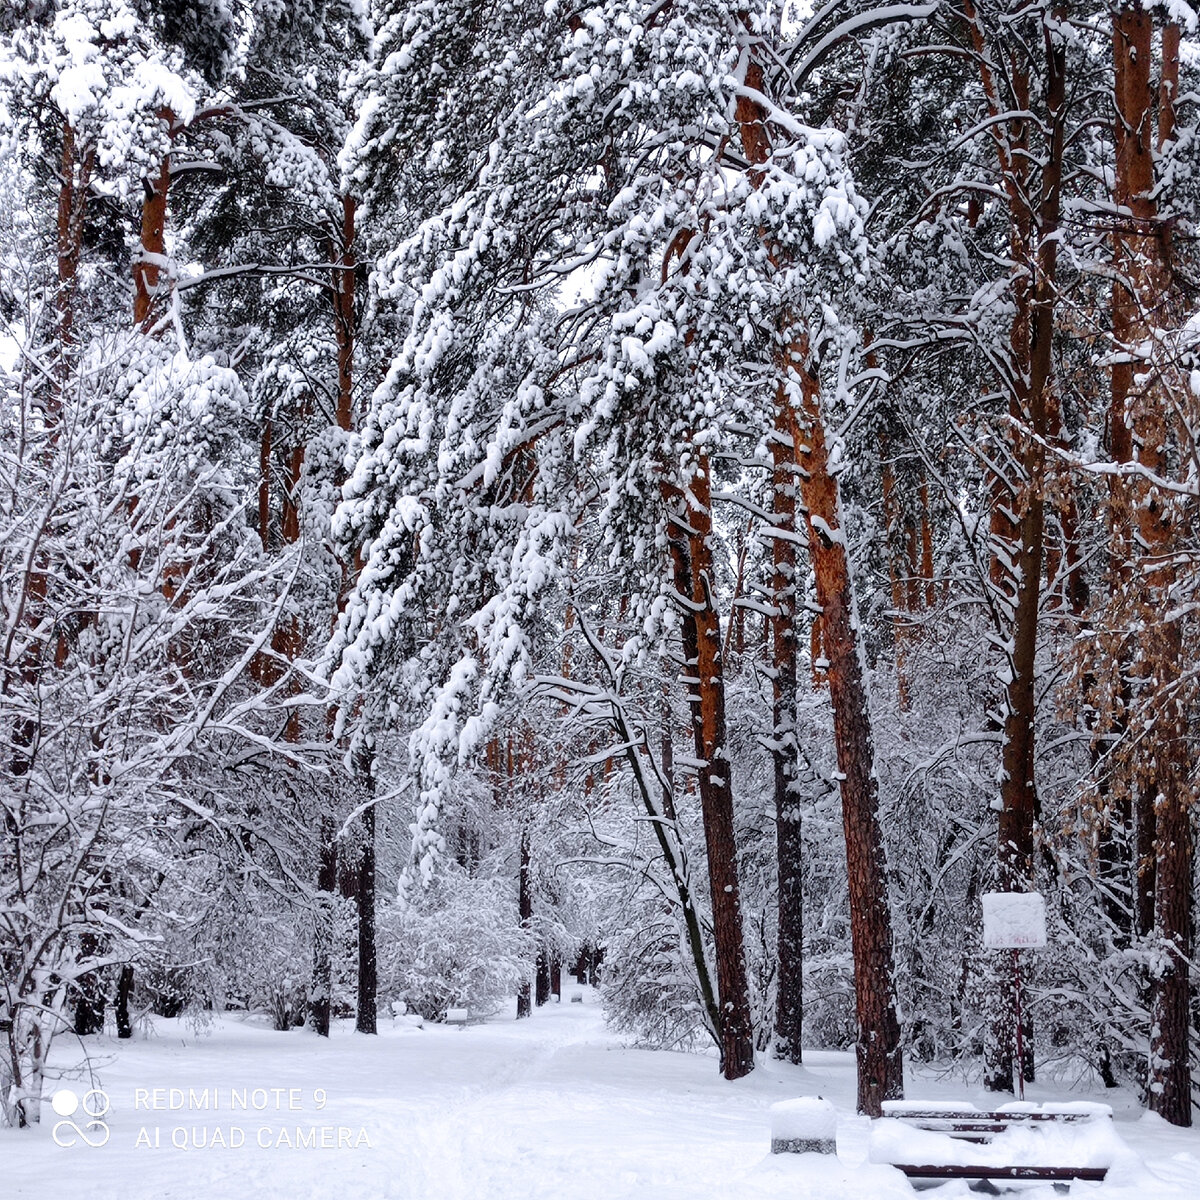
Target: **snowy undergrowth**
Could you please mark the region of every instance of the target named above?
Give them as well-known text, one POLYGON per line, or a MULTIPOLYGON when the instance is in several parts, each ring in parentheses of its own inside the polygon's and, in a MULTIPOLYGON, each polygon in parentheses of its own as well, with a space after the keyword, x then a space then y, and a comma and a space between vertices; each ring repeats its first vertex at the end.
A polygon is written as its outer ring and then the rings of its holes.
MULTIPOLYGON (((853 1115, 854 1077, 851 1055, 813 1051, 802 1069, 764 1061, 750 1077, 733 1085, 720 1080, 710 1056, 630 1049, 605 1028, 594 992, 564 984, 565 1003, 537 1011, 528 1022, 502 1018, 464 1029, 384 1020, 378 1038, 354 1035, 346 1023, 326 1042, 301 1029, 278 1034, 265 1018, 219 1019, 208 1034, 195 1035, 184 1023, 162 1020, 131 1042, 97 1041, 98 1076, 111 1104, 107 1145, 59 1147, 52 1138, 58 1118, 46 1104, 37 1132, 0 1131, 5 1196, 42 1197, 52 1194, 135 1200, 223 1200, 234 1197, 359 1200, 521 1200, 578 1195, 594 1200, 700 1200, 735 1197, 739 1200, 905 1200, 914 1194, 898 1171, 864 1164, 869 1122, 853 1115), (839 1112, 837 1160, 770 1155, 769 1105, 784 1098, 819 1094, 835 1103, 839 1112), (350 1130, 351 1148, 303 1148, 297 1144, 326 1128, 350 1130), (215 1143, 201 1149, 172 1147, 172 1142, 215 1143), (583 991, 584 1004, 568 1003, 574 991, 583 991), (245 1095, 247 1110, 232 1108, 245 1095)), ((1119 1134, 1140 1158, 1136 1170, 1102 1185, 1075 1184, 1073 1193, 1103 1200, 1145 1200, 1191 1196, 1200 1173, 1200 1132, 1176 1129, 1140 1112, 1133 1096, 1073 1096, 1113 1102, 1119 1134)), ((914 1097, 987 1100, 956 1082, 917 1079, 909 1089, 914 1097)), ((935 1193, 939 1199, 969 1194, 957 1182, 935 1193)), ((67 1076, 55 1085, 84 1092, 88 1082, 67 1076)), ((1052 1189, 1043 1185, 1028 1192, 1030 1200, 1050 1200, 1052 1189)), ((1069 1098, 1037 1086, 1030 1099, 1069 1098)), ((56 1058, 65 1069, 72 1050, 64 1039, 56 1058)))

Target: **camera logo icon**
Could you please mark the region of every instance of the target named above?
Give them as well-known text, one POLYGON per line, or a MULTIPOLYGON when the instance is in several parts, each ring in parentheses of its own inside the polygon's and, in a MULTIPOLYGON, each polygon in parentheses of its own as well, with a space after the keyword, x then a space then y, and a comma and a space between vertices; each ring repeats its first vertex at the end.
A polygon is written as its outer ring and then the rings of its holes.
POLYGON ((51 1108, 62 1119, 53 1126, 52 1135, 55 1144, 65 1148, 72 1147, 81 1143, 94 1148, 104 1147, 110 1136, 110 1128, 104 1119, 109 1111, 110 1103, 106 1093, 98 1089, 92 1089, 79 1096, 71 1089, 61 1089, 55 1092, 51 1100, 51 1108))

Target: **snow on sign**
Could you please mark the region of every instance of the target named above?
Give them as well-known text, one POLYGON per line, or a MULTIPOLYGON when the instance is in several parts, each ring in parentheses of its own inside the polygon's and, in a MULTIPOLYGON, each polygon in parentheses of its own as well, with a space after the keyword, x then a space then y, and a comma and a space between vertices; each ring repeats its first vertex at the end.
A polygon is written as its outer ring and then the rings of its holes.
POLYGON ((993 892, 982 895, 983 915, 983 945, 990 949, 1036 947, 1044 947, 1047 943, 1044 897, 1039 893, 993 892))

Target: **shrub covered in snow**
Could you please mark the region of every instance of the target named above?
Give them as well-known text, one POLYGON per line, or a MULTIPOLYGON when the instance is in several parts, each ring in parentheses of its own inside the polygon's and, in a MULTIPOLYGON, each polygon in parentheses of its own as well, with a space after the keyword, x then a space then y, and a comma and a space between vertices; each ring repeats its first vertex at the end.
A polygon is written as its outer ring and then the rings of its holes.
POLYGON ((648 903, 635 919, 615 926, 606 933, 606 958, 601 980, 602 998, 610 1026, 632 1036, 638 1044, 675 1049, 696 1049, 712 1044, 713 1039, 697 989, 696 977, 689 964, 676 919, 648 903))
POLYGON ((499 880, 472 878, 459 868, 448 868, 428 889, 412 897, 406 907, 395 906, 381 912, 379 946, 381 999, 402 999, 410 1010, 430 1020, 443 1020, 448 1008, 459 1007, 485 1012, 497 1010, 528 975, 537 952, 533 935, 520 927, 514 899, 507 885, 499 880))

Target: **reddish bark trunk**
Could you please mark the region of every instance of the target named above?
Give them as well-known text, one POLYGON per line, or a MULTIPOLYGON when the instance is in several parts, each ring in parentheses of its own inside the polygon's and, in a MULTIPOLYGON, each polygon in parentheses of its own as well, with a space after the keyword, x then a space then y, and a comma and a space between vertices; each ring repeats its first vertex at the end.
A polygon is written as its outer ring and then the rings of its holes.
MULTIPOLYGON (((155 304, 166 254, 165 235, 170 177, 170 154, 164 154, 155 177, 143 179, 144 194, 142 207, 140 251, 133 265, 134 297, 134 321, 146 334, 151 332, 161 316, 155 304)), ((174 124, 174 114, 168 109, 161 109, 158 116, 171 130, 174 124)))
MULTIPOLYGON (((809 548, 814 567, 828 680, 833 709, 847 858, 856 997, 859 1112, 881 1116, 883 1101, 903 1096, 903 1067, 900 1028, 896 1013, 892 926, 886 887, 886 863, 878 813, 878 781, 875 773, 873 741, 851 577, 836 477, 830 472, 817 380, 806 368, 799 381, 799 419, 803 426, 801 499, 807 512, 809 548)), ((807 361, 807 346, 793 350, 792 360, 807 361)))
POLYGON ((357 264, 355 245, 356 235, 355 225, 356 201, 352 196, 343 196, 342 201, 342 223, 335 267, 333 274, 335 326, 337 342, 337 422, 340 429, 349 430, 353 427, 353 363, 355 332, 355 275, 357 264))
POLYGON ((753 1033, 745 959, 733 814, 732 779, 727 747, 721 634, 715 596, 710 465, 702 454, 689 488, 692 504, 674 489, 664 488, 670 507, 670 550, 676 587, 686 603, 683 619, 685 656, 691 673, 689 690, 696 755, 701 762, 698 779, 708 861, 721 1022, 720 1029, 721 1069, 727 1079, 741 1078, 754 1067, 753 1033))
MULTIPOLYGON (((1149 13, 1127 9, 1113 16, 1114 103, 1114 203, 1128 215, 1117 217, 1113 246, 1116 275, 1111 295, 1113 347, 1122 353, 1144 330, 1137 293, 1146 286, 1140 270, 1145 261, 1146 236, 1154 215, 1150 194, 1154 182, 1151 148, 1152 98, 1150 68, 1152 22, 1149 13)), ((1138 936, 1147 936, 1154 926, 1155 861, 1154 791, 1133 779, 1128 784, 1134 800, 1120 806, 1125 821, 1131 815, 1135 824, 1136 863, 1134 870, 1134 930, 1138 936)), ((1130 533, 1136 521, 1129 480, 1112 475, 1109 486, 1110 538, 1110 585, 1117 594, 1130 587, 1133 547, 1130 533)), ((1133 444, 1128 407, 1133 396, 1134 362, 1125 361, 1112 363, 1109 420, 1109 450, 1114 463, 1127 464, 1133 460, 1133 444)), ((1124 717, 1120 715, 1112 732, 1117 738, 1125 733, 1124 717)), ((1130 698, 1130 681, 1125 679, 1120 690, 1127 708, 1130 698)))
MULTIPOLYGON (((1136 918, 1143 929, 1153 914, 1153 941, 1162 958, 1152 978, 1148 1107, 1175 1125, 1190 1126, 1192 1105, 1189 1054, 1189 958, 1191 947, 1192 832, 1190 823, 1186 717, 1177 701, 1160 699, 1179 677, 1184 657, 1179 623, 1165 620, 1175 582, 1172 498, 1144 478, 1134 477, 1117 484, 1113 508, 1116 521, 1136 520, 1139 564, 1119 573, 1119 581, 1139 594, 1130 598, 1141 611, 1137 672, 1129 687, 1152 714, 1138 743, 1134 773, 1138 852, 1136 918)), ((1114 363, 1111 421, 1115 455, 1121 463, 1135 460, 1155 476, 1170 470, 1168 451, 1173 435, 1163 379, 1141 380, 1138 351, 1171 299, 1171 262, 1166 230, 1157 217, 1154 162, 1153 16, 1139 6, 1123 6, 1113 17, 1116 164, 1114 198, 1119 210, 1113 256, 1119 271, 1113 289, 1113 337, 1131 361, 1114 363)), ((1178 29, 1169 25, 1163 30, 1158 145, 1173 137, 1178 73, 1178 29)), ((1122 537, 1117 550, 1128 555, 1134 548, 1122 537)))
MULTIPOLYGON (((1156 256, 1153 241, 1155 223, 1153 143, 1152 17, 1140 8, 1124 8, 1113 16, 1114 99, 1116 112, 1114 127, 1115 164, 1113 200, 1119 211, 1114 234, 1115 279, 1112 291, 1112 333, 1115 349, 1127 359, 1112 363, 1109 421, 1110 455, 1117 464, 1128 464, 1135 458, 1131 408, 1137 401, 1134 380, 1136 365, 1130 352, 1145 337, 1147 323, 1143 305, 1153 286, 1150 267, 1156 256)), ((1151 513, 1139 504, 1140 488, 1126 477, 1113 476, 1109 487, 1111 583, 1115 591, 1126 592, 1135 584, 1132 564, 1136 553, 1130 533, 1135 524, 1143 541, 1155 537, 1151 513)), ((1154 926, 1156 879, 1156 785, 1135 777, 1131 781, 1137 857, 1135 872, 1135 929, 1140 936, 1147 936, 1154 926)), ((1127 702, 1130 697, 1131 680, 1121 688, 1127 702)), ((1154 446, 1144 445, 1144 450, 1154 454, 1154 446)), ((1113 733, 1123 734, 1123 722, 1113 733)))
MULTIPOLYGON (((806 513, 808 543, 816 577, 820 635, 833 705, 849 880, 857 1023, 858 1109, 866 1114, 880 1116, 882 1101, 903 1095, 903 1063, 896 1007, 891 918, 886 891, 886 866, 878 817, 878 793, 871 728, 847 550, 841 521, 837 480, 830 471, 817 383, 806 337, 792 335, 778 351, 776 364, 784 385, 778 396, 782 423, 791 428, 800 469, 800 498, 806 513)), ((759 187, 771 150, 766 109, 748 96, 741 96, 736 111, 743 151, 751 164, 750 179, 759 187)), ((746 70, 747 89, 764 92, 762 65, 752 59, 746 70)), ((795 328, 796 316, 790 313, 785 320, 795 328)))
MULTIPOLYGON (((1150 1060, 1148 1107, 1173 1125, 1192 1125, 1192 1097, 1189 1031, 1190 957, 1192 940, 1193 837, 1188 800, 1188 762, 1177 748, 1186 745, 1187 721, 1179 707, 1161 714, 1158 736, 1164 759, 1157 768, 1155 863, 1156 886, 1154 896, 1155 938, 1163 959, 1152 981, 1150 1060)), ((1182 647, 1177 624, 1163 630, 1162 662, 1168 669, 1182 660, 1182 647)), ((1174 675, 1154 680, 1160 688, 1174 682, 1174 675)))

